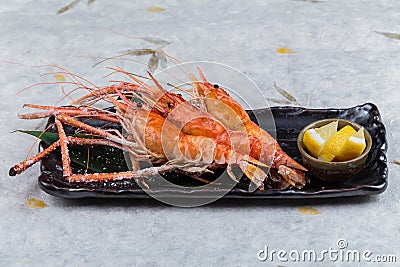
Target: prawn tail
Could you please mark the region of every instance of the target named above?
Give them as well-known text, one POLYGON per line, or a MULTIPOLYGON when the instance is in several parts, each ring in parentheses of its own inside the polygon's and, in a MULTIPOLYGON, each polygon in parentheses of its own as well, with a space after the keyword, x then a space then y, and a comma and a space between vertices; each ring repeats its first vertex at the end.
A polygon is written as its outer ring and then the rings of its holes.
POLYGON ((267 175, 263 170, 256 166, 246 161, 240 161, 238 165, 239 167, 243 172, 252 182, 257 188, 259 188, 263 186, 263 183, 267 176, 267 175))
POLYGON ((305 174, 301 171, 297 169, 294 169, 284 165, 282 165, 278 167, 278 172, 290 185, 300 189, 304 187, 307 181, 305 174))

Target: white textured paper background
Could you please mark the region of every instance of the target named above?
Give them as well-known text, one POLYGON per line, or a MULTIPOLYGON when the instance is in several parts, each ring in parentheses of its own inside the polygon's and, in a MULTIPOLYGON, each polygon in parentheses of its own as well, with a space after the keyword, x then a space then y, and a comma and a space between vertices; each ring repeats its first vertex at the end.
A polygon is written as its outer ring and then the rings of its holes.
MULTIPOLYGON (((239 1, 112 1, 98 0, 89 6, 83 1, 64 14, 56 15, 57 11, 69 1, 4 1, 0 7, 0 165, 0 266, 65 266, 104 265, 165 266, 200 265, 259 266, 293 265, 280 262, 258 262, 256 253, 267 244, 270 249, 311 249, 320 250, 335 247, 338 238, 346 238, 350 249, 370 250, 377 254, 396 254, 400 261, 399 232, 400 187, 398 180, 400 166, 393 164, 392 160, 399 160, 400 104, 399 96, 400 70, 399 56, 400 40, 387 38, 374 32, 400 32, 400 3, 396 1, 328 1, 316 3, 309 1, 254 1, 250 4, 239 1), (206 207, 183 209, 161 205, 154 201, 132 200, 66 200, 55 198, 41 191, 37 186, 38 165, 16 177, 8 177, 9 168, 24 158, 33 141, 29 136, 11 132, 17 129, 31 129, 40 126, 40 122, 18 120, 17 115, 24 103, 55 104, 63 96, 59 86, 39 86, 17 95, 17 91, 31 84, 52 79, 39 76, 51 70, 6 63, 6 61, 28 65, 55 64, 60 65, 99 84, 107 84, 105 65, 90 67, 99 60, 92 57, 109 57, 128 49, 155 48, 142 40, 128 38, 96 27, 111 28, 129 35, 141 37, 158 37, 171 42, 164 50, 183 61, 203 60, 223 63, 243 71, 260 86, 265 94, 275 98, 280 97, 273 88, 274 81, 295 96, 302 105, 315 108, 349 107, 368 102, 374 102, 380 110, 388 133, 389 187, 385 193, 373 197, 324 200, 272 201, 223 200, 206 207), (23 204, 30 197, 39 198, 49 205, 43 209, 30 209, 23 204), (311 206, 319 210, 322 214, 310 216, 299 213, 298 207, 311 206), (145 10, 154 5, 165 8, 165 12, 151 13, 145 10), (294 54, 279 54, 275 51, 281 46, 294 50, 294 54)), ((143 72, 145 68, 126 61, 124 67, 131 67, 133 72, 143 72)), ((333 266, 342 266, 342 263, 327 262, 333 266)))

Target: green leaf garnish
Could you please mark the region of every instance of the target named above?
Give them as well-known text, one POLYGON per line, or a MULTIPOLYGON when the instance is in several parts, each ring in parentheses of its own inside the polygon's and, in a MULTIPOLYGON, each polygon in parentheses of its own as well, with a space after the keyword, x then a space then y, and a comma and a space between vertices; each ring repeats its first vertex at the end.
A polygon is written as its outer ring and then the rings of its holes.
MULTIPOLYGON (((124 171, 128 170, 123 152, 122 150, 113 147, 97 145, 93 146, 85 146, 71 145, 69 148, 69 153, 71 161, 79 165, 78 172, 83 174, 87 170, 100 173, 106 173, 124 171)), ((51 145, 59 139, 58 133, 26 130, 16 130, 19 132, 25 133, 36 137, 43 141, 47 145, 51 145)), ((94 136, 79 134, 66 134, 69 136, 84 138, 95 138, 94 136)))

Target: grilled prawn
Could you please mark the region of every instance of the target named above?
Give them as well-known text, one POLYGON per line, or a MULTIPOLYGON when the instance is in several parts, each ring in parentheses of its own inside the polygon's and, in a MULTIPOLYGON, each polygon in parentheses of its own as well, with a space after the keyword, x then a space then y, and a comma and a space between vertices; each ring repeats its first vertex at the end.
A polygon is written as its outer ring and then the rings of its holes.
MULTIPOLYGON (((191 135, 183 133, 176 126, 154 111, 146 109, 145 106, 140 107, 129 101, 119 90, 112 90, 122 98, 120 102, 109 96, 108 97, 115 106, 117 113, 110 113, 92 108, 84 107, 60 107, 42 106, 29 104, 25 106, 46 111, 36 113, 19 115, 24 119, 34 119, 54 116, 59 136, 59 140, 38 154, 27 160, 13 166, 8 173, 13 176, 22 172, 59 147, 61 147, 63 174, 64 178, 71 182, 110 181, 121 179, 135 179, 140 180, 151 176, 157 173, 163 173, 179 169, 189 173, 201 173, 219 166, 226 166, 229 175, 233 180, 237 180, 231 169, 232 166, 238 166, 249 179, 259 187, 266 177, 265 172, 256 166, 262 163, 223 144, 219 144, 215 139, 199 135, 191 135), (133 163, 146 161, 150 161, 164 164, 158 167, 152 167, 140 170, 137 164, 133 164, 134 170, 130 171, 114 173, 73 174, 71 168, 68 147, 76 145, 105 145, 119 148, 128 152, 133 163), (96 118, 106 121, 120 123, 127 134, 125 137, 120 133, 115 134, 86 124, 76 118, 96 118), (89 139, 66 136, 63 123, 74 127, 99 138, 95 139, 89 139)), ((103 89, 102 93, 108 91, 103 89)))
MULTIPOLYGON (((144 101, 160 114, 180 128, 184 133, 194 135, 200 135, 214 138, 220 143, 231 146, 242 153, 247 154, 272 168, 272 173, 275 177, 276 172, 281 177, 285 179, 287 183, 298 188, 302 188, 306 183, 306 178, 304 173, 307 169, 287 155, 272 136, 252 121, 247 113, 240 104, 233 99, 226 91, 218 86, 214 86, 207 81, 203 73, 199 70, 202 81, 198 81, 192 74, 193 91, 198 97, 200 108, 193 105, 178 95, 165 90, 155 78, 149 73, 150 78, 154 81, 155 86, 150 86, 142 82, 135 77, 120 69, 114 69, 129 76, 138 83, 129 87, 129 92, 139 92, 143 93, 142 100, 144 101)), ((92 95, 91 93, 80 100, 84 100, 92 95)))
POLYGON ((277 142, 269 133, 262 129, 252 121, 247 113, 240 104, 233 99, 224 89, 218 86, 215 86, 209 83, 200 69, 198 69, 202 81, 193 80, 193 87, 194 91, 204 102, 206 111, 211 114, 221 122, 227 129, 240 131, 243 132, 243 130, 251 137, 253 142, 251 146, 250 155, 253 157, 258 159, 266 151, 262 149, 269 146, 275 147, 275 151, 273 159, 273 166, 271 167, 278 169, 278 173, 290 184, 300 188, 304 186, 306 182, 304 172, 308 170, 290 157, 283 151, 277 142), (245 127, 238 127, 238 125, 242 125, 245 127))
POLYGON ((187 101, 179 95, 170 92, 164 89, 154 77, 149 73, 150 78, 154 81, 155 86, 150 86, 142 82, 132 75, 121 69, 114 69, 132 78, 136 83, 119 84, 119 86, 106 88, 101 91, 92 92, 78 100, 77 103, 81 103, 96 97, 100 99, 106 95, 116 91, 118 87, 123 88, 125 93, 141 93, 141 99, 161 115, 176 126, 180 128, 183 133, 198 136, 202 136, 213 138, 218 144, 222 144, 233 148, 243 154, 247 155, 262 162, 268 168, 272 167, 271 174, 284 178, 289 184, 298 188, 302 188, 306 182, 304 171, 307 171, 304 167, 287 155, 281 148, 275 139, 269 134, 252 121, 244 109, 224 90, 218 86, 214 86, 208 82, 202 72, 199 70, 202 81, 198 81, 194 76, 191 77, 194 91, 200 101, 200 108, 190 103, 194 101, 187 101))

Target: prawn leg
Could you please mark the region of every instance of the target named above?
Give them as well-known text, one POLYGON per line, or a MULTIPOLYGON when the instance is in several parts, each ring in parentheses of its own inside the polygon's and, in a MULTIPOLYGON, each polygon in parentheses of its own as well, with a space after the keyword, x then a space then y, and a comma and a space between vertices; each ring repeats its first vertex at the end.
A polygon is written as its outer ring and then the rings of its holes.
POLYGON ((36 109, 47 110, 45 111, 36 113, 20 114, 17 116, 22 119, 37 119, 49 117, 58 114, 62 113, 71 116, 77 116, 82 117, 95 118, 101 120, 115 123, 119 123, 120 119, 113 114, 102 111, 96 109, 92 109, 87 107, 60 107, 44 106, 32 104, 25 104, 24 107, 28 107, 36 109))
MULTIPOLYGON (((63 177, 70 182, 82 182, 105 181, 111 181, 125 179, 130 179, 141 180, 144 178, 149 177, 158 173, 173 171, 177 167, 170 165, 165 165, 158 167, 152 167, 141 170, 111 173, 80 174, 73 174, 71 168, 71 162, 69 157, 68 146, 71 145, 104 145, 111 146, 122 149, 122 145, 113 142, 109 140, 99 139, 89 139, 73 137, 67 137, 64 130, 61 121, 57 118, 60 116, 56 116, 55 122, 59 136, 59 140, 54 143, 44 150, 28 159, 20 163, 13 166, 9 171, 9 175, 12 176, 19 174, 48 155, 58 147, 61 148, 63 171, 63 177)), ((105 137, 110 133, 104 132, 105 137)))

